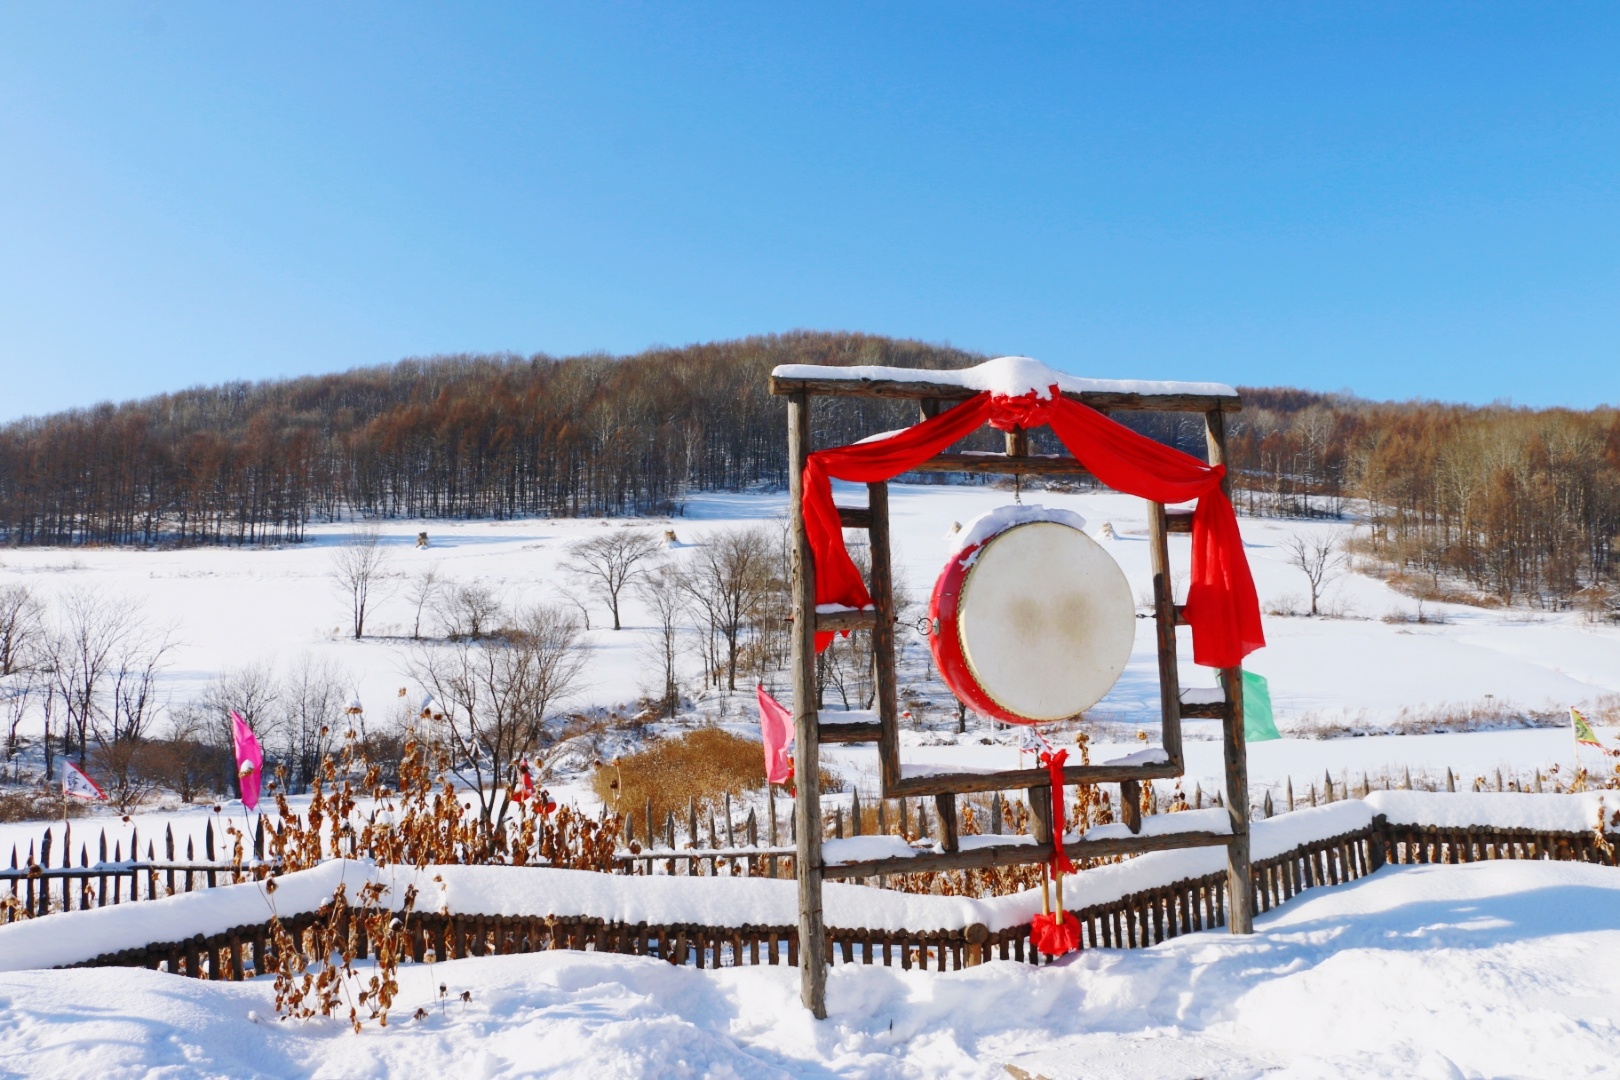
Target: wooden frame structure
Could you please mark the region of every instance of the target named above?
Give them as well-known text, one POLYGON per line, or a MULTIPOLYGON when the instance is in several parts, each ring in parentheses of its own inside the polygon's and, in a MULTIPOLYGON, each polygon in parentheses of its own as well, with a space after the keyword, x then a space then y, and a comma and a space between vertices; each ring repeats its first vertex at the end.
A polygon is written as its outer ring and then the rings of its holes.
MULTIPOLYGON (((794 368, 792 376, 771 375, 770 393, 788 398, 788 457, 793 566, 792 688, 796 735, 796 843, 802 1001, 819 1018, 825 1016, 825 971, 828 941, 822 914, 822 880, 1042 862, 1050 856, 1050 782, 1045 769, 905 775, 899 757, 894 611, 887 482, 869 483, 867 507, 839 507, 842 526, 869 531, 871 610, 816 613, 813 561, 803 514, 803 470, 811 450, 811 404, 817 396, 856 396, 914 400, 925 419, 976 393, 969 387, 900 378, 848 378, 841 371, 794 368), (877 743, 883 797, 934 796, 941 829, 941 853, 826 865, 822 857, 819 758, 821 743, 877 743), (817 706, 815 636, 816 631, 857 630, 873 634, 878 723, 821 723, 817 706), (955 797, 965 792, 1026 789, 1036 844, 1010 843, 959 849, 955 797)), ((1130 837, 1065 843, 1071 859, 1200 846, 1225 846, 1228 854, 1229 930, 1251 934, 1253 905, 1250 869, 1246 757, 1240 666, 1220 670, 1221 701, 1182 701, 1176 651, 1176 629, 1185 623, 1172 591, 1167 535, 1191 530, 1191 514, 1150 502, 1149 523, 1165 761, 1065 767, 1065 784, 1118 783, 1130 837), (1188 831, 1143 837, 1137 810, 1141 782, 1184 775, 1180 722, 1183 717, 1222 719, 1229 832, 1188 831)), ((1237 395, 1190 393, 1167 387, 1165 393, 1089 391, 1064 395, 1100 411, 1153 411, 1203 414, 1209 463, 1225 463, 1225 414, 1242 410, 1237 395)), ((1072 456, 1030 455, 1027 432, 1006 432, 1004 454, 939 454, 913 470, 1059 476, 1090 475, 1072 456)))

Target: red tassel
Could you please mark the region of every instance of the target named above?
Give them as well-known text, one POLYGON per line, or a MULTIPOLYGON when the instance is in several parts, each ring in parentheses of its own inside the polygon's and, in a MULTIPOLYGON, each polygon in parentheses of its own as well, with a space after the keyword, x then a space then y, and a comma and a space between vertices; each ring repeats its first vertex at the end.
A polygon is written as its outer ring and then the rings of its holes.
POLYGON ((1041 953, 1053 956, 1064 955, 1079 949, 1081 930, 1077 918, 1068 912, 1035 915, 1031 925, 1031 937, 1034 947, 1041 953))

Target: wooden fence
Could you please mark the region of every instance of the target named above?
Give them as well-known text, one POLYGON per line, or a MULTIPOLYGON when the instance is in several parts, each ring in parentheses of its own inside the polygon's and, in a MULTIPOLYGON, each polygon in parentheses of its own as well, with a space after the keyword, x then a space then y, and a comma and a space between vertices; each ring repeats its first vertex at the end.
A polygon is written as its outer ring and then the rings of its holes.
MULTIPOLYGON (((566 949, 648 956, 698 967, 797 964, 799 943, 796 926, 630 925, 588 917, 486 916, 413 913, 406 918, 409 962, 566 949)), ((1620 836, 1485 828, 1449 829, 1387 824, 1380 816, 1370 827, 1309 843, 1252 865, 1258 909, 1269 911, 1309 888, 1351 882, 1389 863, 1458 863, 1496 859, 1576 860, 1615 866, 1620 836)), ((1113 901, 1072 911, 1081 925, 1081 948, 1138 948, 1227 923, 1225 871, 1130 894, 1113 901)), ((1047 961, 1030 946, 1028 925, 994 931, 977 923, 960 930, 909 931, 833 928, 829 930, 828 962, 947 971, 998 959, 1039 964, 1047 961)), ((268 921, 212 935, 148 944, 95 958, 75 966, 140 966, 203 978, 236 980, 273 969, 275 944, 268 921)), ((316 912, 283 920, 284 929, 304 948, 304 934, 323 916, 316 912)), ((374 955, 357 921, 351 928, 360 956, 374 955)))

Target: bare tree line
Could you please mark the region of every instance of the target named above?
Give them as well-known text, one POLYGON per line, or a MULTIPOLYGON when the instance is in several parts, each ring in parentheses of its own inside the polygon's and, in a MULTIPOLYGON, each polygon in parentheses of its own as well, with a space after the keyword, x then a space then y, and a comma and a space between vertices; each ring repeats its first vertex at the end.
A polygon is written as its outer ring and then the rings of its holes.
MULTIPOLYGON (((309 523, 346 515, 454 518, 664 513, 676 508, 687 492, 785 484, 784 405, 765 391, 768 372, 779 363, 815 363, 953 367, 983 359, 960 350, 855 334, 798 333, 646 352, 635 357, 454 356, 314 378, 213 387, 17 422, 0 428, 0 541, 28 544, 266 543, 300 540, 309 523)), ((844 443, 911 419, 901 403, 851 401, 821 410, 818 438, 844 443)))
POLYGON ((1410 591, 1441 595, 1458 585, 1509 604, 1525 602, 1555 608, 1580 605, 1611 618, 1620 612, 1620 411, 1451 406, 1426 402, 1383 404, 1300 391, 1243 389, 1247 407, 1234 420, 1230 436, 1241 506, 1252 512, 1304 516, 1339 515, 1351 499, 1360 500, 1370 528, 1358 547, 1403 576, 1410 591))

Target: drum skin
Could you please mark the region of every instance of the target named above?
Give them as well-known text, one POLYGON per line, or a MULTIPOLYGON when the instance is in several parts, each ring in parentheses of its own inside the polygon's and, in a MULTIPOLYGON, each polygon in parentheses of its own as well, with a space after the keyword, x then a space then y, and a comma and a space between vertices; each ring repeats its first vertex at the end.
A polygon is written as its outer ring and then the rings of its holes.
POLYGON ((937 580, 930 604, 930 646, 940 673, 957 697, 980 714, 1010 723, 1031 724, 1069 718, 1096 704, 1112 687, 1128 662, 1135 635, 1134 603, 1124 572, 1107 552, 1081 530, 1057 521, 1035 520, 1015 524, 955 553, 937 580))

